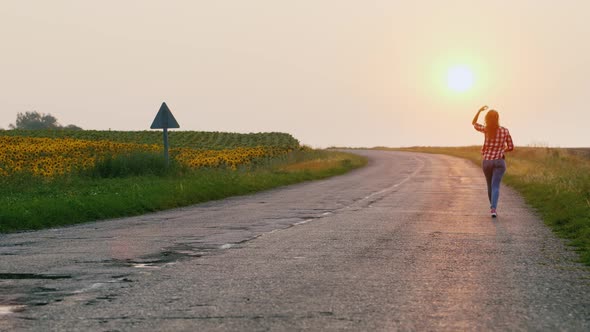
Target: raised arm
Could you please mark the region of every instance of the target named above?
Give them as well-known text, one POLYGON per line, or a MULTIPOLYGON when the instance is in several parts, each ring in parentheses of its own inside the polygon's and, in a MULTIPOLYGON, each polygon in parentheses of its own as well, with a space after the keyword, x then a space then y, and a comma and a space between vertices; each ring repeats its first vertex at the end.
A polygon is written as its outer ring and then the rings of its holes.
POLYGON ((479 116, 481 112, 482 112, 488 109, 488 106, 486 105, 484 106, 482 106, 478 111, 472 121, 472 125, 475 125, 477 122, 479 116))

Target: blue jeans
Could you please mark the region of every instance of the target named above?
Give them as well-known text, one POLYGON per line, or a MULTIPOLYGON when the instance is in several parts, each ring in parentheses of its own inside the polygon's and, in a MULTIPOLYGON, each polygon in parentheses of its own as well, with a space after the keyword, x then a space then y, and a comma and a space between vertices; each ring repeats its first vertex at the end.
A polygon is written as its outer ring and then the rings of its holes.
POLYGON ((499 199, 500 183, 504 174, 506 170, 506 164, 504 159, 498 159, 494 160, 483 160, 482 165, 483 171, 485 175, 486 179, 488 192, 488 196, 492 210, 493 209, 497 208, 498 200, 499 199))

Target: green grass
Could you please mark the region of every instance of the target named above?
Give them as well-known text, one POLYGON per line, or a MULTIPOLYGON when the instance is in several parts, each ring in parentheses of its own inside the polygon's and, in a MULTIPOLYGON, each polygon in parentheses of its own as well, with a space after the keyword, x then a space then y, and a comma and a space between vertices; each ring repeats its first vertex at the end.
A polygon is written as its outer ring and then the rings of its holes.
POLYGON ((225 169, 200 169, 192 171, 183 170, 166 173, 158 176, 151 173, 136 175, 132 172, 125 172, 113 177, 111 172, 105 177, 83 174, 74 174, 50 180, 45 180, 25 175, 0 179, 0 232, 12 232, 22 230, 32 230, 73 224, 109 218, 137 215, 149 212, 183 206, 238 195, 242 195, 299 182, 324 178, 341 174, 366 164, 366 159, 359 156, 337 152, 305 149, 276 158, 259 160, 247 167, 243 167, 237 170, 225 169), (311 162, 313 167, 305 166, 311 162))
MULTIPOLYGON (((589 149, 571 149, 551 148, 517 147, 514 151, 507 154, 507 171, 504 182, 521 193, 528 204, 535 208, 546 223, 560 236, 569 240, 569 242, 579 253, 581 262, 590 265, 590 156, 589 149)), ((480 147, 418 147, 395 149, 395 150, 444 154, 455 156, 471 160, 479 166, 481 164, 480 147)))

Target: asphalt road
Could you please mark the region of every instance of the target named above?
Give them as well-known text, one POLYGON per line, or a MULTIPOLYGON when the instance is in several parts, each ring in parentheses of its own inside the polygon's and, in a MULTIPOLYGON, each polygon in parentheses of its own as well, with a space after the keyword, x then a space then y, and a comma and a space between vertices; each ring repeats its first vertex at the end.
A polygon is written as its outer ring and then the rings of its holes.
POLYGON ((0 331, 152 331, 365 330, 443 331, 488 330, 590 331, 590 270, 574 262, 576 255, 549 231, 515 192, 503 186, 498 219, 490 219, 483 175, 479 168, 466 161, 446 156, 393 152, 363 151, 371 160, 368 166, 340 177, 137 217, 112 220, 64 228, 0 236, 0 331))

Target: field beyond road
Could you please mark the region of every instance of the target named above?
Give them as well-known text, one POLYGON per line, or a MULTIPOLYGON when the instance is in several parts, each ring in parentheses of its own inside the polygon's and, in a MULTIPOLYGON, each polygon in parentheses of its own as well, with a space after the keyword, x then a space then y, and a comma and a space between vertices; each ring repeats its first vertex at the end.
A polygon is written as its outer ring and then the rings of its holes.
MULTIPOLYGON (((507 153, 507 172, 504 178, 504 182, 521 193, 525 199, 542 217, 545 222, 560 236, 568 239, 570 244, 575 247, 584 263, 590 266, 590 148, 577 148, 573 149, 540 147, 516 147, 514 151, 507 153)), ((438 147, 380 148, 376 149, 421 152, 452 155, 470 160, 479 166, 481 162, 480 147, 476 146, 469 147, 438 147)))

